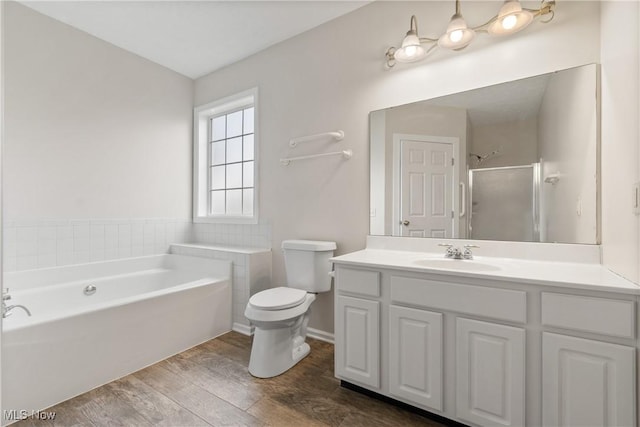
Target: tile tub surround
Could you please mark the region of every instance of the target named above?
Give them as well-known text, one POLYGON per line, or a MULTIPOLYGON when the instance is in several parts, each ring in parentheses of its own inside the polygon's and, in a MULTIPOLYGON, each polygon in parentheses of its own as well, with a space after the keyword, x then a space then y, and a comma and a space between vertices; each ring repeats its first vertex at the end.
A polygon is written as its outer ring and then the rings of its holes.
POLYGON ((256 224, 214 224, 194 223, 189 219, 175 219, 149 218, 145 219, 106 219, 5 221, 3 232, 3 271, 8 272, 87 263, 157 254, 172 253, 232 261, 234 265, 233 288, 233 315, 234 329, 246 334, 250 333, 250 324, 244 316, 244 310, 250 296, 271 286, 271 226, 265 219, 256 224), (170 245, 191 242, 187 246, 177 247, 170 251, 170 245))
POLYGON ((211 244, 239 246, 257 248, 271 248, 271 228, 269 223, 265 220, 260 220, 258 224, 221 224, 199 223, 193 224, 193 242, 211 244))
POLYGON ((193 224, 192 219, 162 218, 137 218, 135 219, 89 219, 13 221, 5 221, 3 229, 3 268, 5 272, 78 264, 147 255, 167 253, 170 244, 190 242, 267 248, 271 247, 271 226, 264 220, 254 225, 216 224, 193 224))
POLYGON ((251 295, 271 287, 272 280, 272 254, 270 248, 261 248, 201 243, 187 243, 185 244, 171 244, 170 253, 175 254, 230 261, 233 265, 232 272, 232 311, 233 329, 247 335, 251 333, 251 325, 244 315, 244 311, 251 295))
POLYGON ((5 221, 3 228, 3 268, 6 272, 86 263, 147 255, 167 253, 169 243, 192 241, 193 228, 190 219, 160 218, 149 218, 145 219, 106 219, 5 221))

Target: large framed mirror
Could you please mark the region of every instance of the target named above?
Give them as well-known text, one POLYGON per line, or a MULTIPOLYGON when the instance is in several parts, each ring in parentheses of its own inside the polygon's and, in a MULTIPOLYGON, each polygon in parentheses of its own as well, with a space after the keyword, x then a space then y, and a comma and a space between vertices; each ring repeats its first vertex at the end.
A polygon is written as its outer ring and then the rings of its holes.
POLYGON ((596 244, 600 241, 599 176, 599 69, 597 63, 474 90, 370 112, 370 234, 396 236, 596 244))

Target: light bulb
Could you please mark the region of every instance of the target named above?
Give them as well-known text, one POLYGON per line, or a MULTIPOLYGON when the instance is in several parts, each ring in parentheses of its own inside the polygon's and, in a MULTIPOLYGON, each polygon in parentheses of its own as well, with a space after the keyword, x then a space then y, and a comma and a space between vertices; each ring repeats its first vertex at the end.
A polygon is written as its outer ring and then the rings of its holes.
POLYGON ((405 53, 407 57, 412 57, 416 55, 417 51, 417 47, 415 46, 407 46, 405 49, 405 53))
POLYGON ((514 28, 516 26, 517 22, 517 17, 514 15, 509 15, 502 19, 502 27, 506 30, 510 30, 514 28))
POLYGON ((463 35, 463 31, 461 30, 455 30, 450 33, 449 37, 451 41, 451 42, 456 43, 462 40, 463 35))

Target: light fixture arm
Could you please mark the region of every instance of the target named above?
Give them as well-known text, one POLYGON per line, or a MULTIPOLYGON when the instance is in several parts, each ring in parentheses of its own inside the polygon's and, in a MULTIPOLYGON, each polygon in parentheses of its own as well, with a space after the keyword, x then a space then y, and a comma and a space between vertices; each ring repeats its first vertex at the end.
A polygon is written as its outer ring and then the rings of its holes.
POLYGON ((555 0, 542 0, 541 7, 537 10, 532 10, 526 9, 533 13, 535 17, 548 15, 552 15, 548 19, 539 21, 542 23, 548 23, 552 21, 555 16, 555 10, 554 12, 555 4, 555 0))
POLYGON ((434 39, 426 37, 420 37, 418 32, 418 28, 417 19, 415 15, 411 15, 410 26, 410 31, 414 32, 416 36, 418 36, 421 43, 424 43, 437 42, 437 39, 434 39))
POLYGON ((410 31, 411 31, 415 32, 416 36, 418 34, 417 19, 415 15, 412 15, 410 21, 410 31))

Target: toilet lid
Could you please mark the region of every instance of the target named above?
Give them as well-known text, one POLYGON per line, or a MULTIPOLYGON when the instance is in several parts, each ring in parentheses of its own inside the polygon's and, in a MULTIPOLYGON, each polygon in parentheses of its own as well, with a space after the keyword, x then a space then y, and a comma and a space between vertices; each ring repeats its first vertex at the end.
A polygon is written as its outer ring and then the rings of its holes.
POLYGON ((301 304, 305 299, 307 292, 303 290, 284 287, 278 287, 259 292, 250 298, 249 302, 253 307, 264 310, 280 310, 294 307, 301 304))

